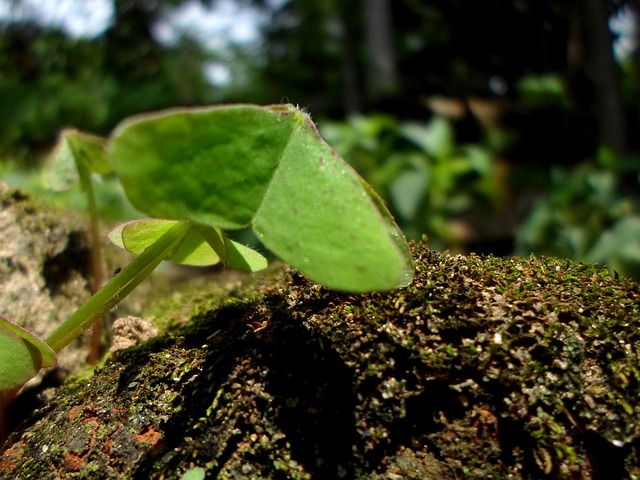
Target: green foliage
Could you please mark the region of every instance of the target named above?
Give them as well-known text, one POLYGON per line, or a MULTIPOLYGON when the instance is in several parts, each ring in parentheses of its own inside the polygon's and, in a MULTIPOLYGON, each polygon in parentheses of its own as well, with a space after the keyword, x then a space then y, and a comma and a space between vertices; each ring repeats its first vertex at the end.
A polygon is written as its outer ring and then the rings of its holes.
POLYGON ((502 192, 494 170, 494 158, 489 149, 479 145, 457 145, 452 124, 442 117, 434 117, 429 123, 399 122, 387 116, 370 116, 366 117, 353 117, 346 122, 322 124, 322 131, 327 139, 388 202, 408 238, 418 238, 426 232, 435 247, 447 247, 459 244, 462 240, 452 220, 464 215, 490 208, 499 202, 502 192))
POLYGON ((48 148, 62 126, 75 125, 87 130, 102 133, 106 132, 121 119, 132 114, 177 104, 191 104, 205 102, 213 96, 212 87, 207 82, 203 73, 203 66, 208 57, 199 45, 186 40, 171 48, 161 46, 150 36, 149 29, 154 17, 140 17, 137 11, 144 2, 118 2, 117 8, 124 10, 109 34, 93 40, 68 38, 60 32, 41 28, 34 24, 24 23, 0 26, 0 140, 0 155, 14 158, 21 164, 35 163, 39 148, 48 148))
POLYGON ((535 253, 596 262, 606 265, 620 273, 640 280, 640 197, 638 193, 639 170, 634 159, 628 161, 602 152, 597 162, 585 163, 572 169, 554 168, 551 173, 550 193, 536 204, 526 220, 519 228, 516 235, 516 255, 535 253))
POLYGON ((100 72, 104 54, 99 44, 86 41, 74 41, 57 32, 42 31, 33 25, 24 24, 3 28, 0 32, 0 83, 0 152, 16 154, 16 148, 21 145, 27 145, 31 148, 47 143, 55 136, 62 123, 80 125, 93 129, 100 128, 107 118, 109 109, 108 105, 115 88, 114 79, 100 72))
MULTIPOLYGON (((165 259, 179 264, 195 266, 205 266, 212 265, 222 262, 224 266, 242 271, 253 272, 266 268, 267 260, 260 254, 243 245, 226 238, 220 229, 199 225, 188 233, 185 237, 165 259)), ((175 220, 157 219, 143 219, 121 224, 109 233, 110 240, 116 245, 138 255, 154 243, 179 222, 175 220)))
POLYGON ((599 263, 607 266, 615 271, 633 278, 640 281, 640 215, 636 214, 621 218, 614 223, 611 227, 603 231, 600 236, 586 256, 586 260, 599 263))
MULTIPOLYGON (((82 211, 88 211, 88 199, 86 193, 76 186, 58 192, 52 188, 48 165, 41 169, 26 168, 20 161, 0 161, 0 179, 12 188, 24 191, 55 208, 82 211)), ((128 219, 135 218, 140 216, 125 198, 121 186, 114 175, 97 176, 93 175, 91 177, 99 215, 100 219, 107 224, 113 224, 128 219)), ((68 181, 76 174, 71 172, 68 181)))
POLYGON ((291 105, 264 107, 249 105, 236 105, 164 112, 132 118, 116 128, 109 145, 115 168, 133 206, 154 217, 182 219, 213 228, 239 229, 250 225, 260 241, 271 251, 312 279, 331 288, 352 291, 384 290, 408 284, 414 272, 404 238, 389 213, 368 185, 322 140, 309 116, 291 105))
POLYGON ((530 104, 537 104, 547 102, 561 105, 567 103, 569 98, 566 86, 562 79, 557 75, 549 74, 543 75, 530 75, 524 76, 517 81, 516 88, 521 99, 530 104))
POLYGON ((52 158, 55 183, 65 188, 78 177, 87 191, 91 190, 90 172, 103 173, 115 171, 134 206, 149 214, 161 217, 124 223, 109 235, 114 243, 138 255, 42 342, 10 321, 0 318, 0 395, 20 386, 44 367, 53 365, 58 352, 128 295, 166 258, 192 266, 222 262, 225 266, 251 272, 264 268, 267 262, 260 254, 227 238, 220 228, 241 228, 249 225, 268 248, 317 282, 331 288, 355 292, 385 290, 408 285, 413 279, 412 259, 405 239, 384 205, 371 188, 323 141, 309 116, 291 105, 258 106, 250 105, 227 106, 165 111, 124 120, 116 129, 107 144, 100 138, 70 130, 64 132, 52 158))
POLYGON ((104 151, 106 139, 67 128, 61 132, 59 140, 51 156, 47 172, 47 178, 49 187, 56 191, 62 191, 72 187, 75 183, 89 181, 82 177, 95 173, 103 175, 111 173, 111 166, 104 151))

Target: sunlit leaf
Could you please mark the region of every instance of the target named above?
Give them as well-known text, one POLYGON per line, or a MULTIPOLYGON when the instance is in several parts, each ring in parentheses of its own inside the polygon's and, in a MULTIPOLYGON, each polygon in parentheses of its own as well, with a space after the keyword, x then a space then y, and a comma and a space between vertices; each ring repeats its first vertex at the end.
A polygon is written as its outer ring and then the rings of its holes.
POLYGON ((136 208, 154 217, 192 220, 196 224, 225 229, 251 226, 261 242, 274 253, 312 279, 332 288, 350 291, 384 290, 406 285, 413 279, 413 266, 405 239, 383 203, 346 162, 340 158, 322 138, 308 115, 290 105, 263 107, 248 105, 228 106, 175 110, 134 117, 119 125, 111 138, 108 150, 128 197, 136 208))

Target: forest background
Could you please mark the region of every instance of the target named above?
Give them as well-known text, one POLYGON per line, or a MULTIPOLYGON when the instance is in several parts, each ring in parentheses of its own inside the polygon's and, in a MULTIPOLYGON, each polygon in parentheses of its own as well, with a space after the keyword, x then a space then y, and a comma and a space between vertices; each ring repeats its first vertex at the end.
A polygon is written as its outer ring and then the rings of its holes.
MULTIPOLYGON (((616 273, 640 278, 640 1, 636 0, 516 0, 201 0, 47 0, 0 0, 0 177, 9 184, 73 208, 83 208, 82 192, 52 193, 41 179, 48 155, 61 129, 70 127, 105 135, 127 115, 173 106, 237 102, 267 104, 288 102, 310 111, 328 142, 382 195, 409 239, 427 234, 432 248, 503 255, 543 254, 603 263, 616 273), (97 11, 104 17, 101 28, 88 29, 97 11)), ((111 222, 132 215, 115 183, 103 179, 96 193, 104 218, 111 222)))

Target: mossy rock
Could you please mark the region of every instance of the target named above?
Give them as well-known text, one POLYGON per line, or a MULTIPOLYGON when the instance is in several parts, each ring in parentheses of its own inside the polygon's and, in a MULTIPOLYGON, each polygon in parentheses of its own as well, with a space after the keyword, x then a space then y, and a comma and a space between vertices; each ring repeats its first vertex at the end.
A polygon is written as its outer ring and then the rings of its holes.
POLYGON ((201 467, 211 479, 315 479, 606 478, 640 478, 640 287, 632 281, 614 278, 601 267, 548 258, 506 259, 492 257, 454 256, 433 252, 424 243, 411 245, 416 264, 416 280, 410 287, 393 292, 358 295, 331 292, 285 267, 275 267, 262 276, 250 277, 245 288, 233 287, 218 301, 219 286, 211 285, 180 295, 178 305, 163 299, 153 309, 169 327, 164 334, 129 350, 114 354, 90 377, 70 382, 11 436, 0 458, 0 477, 15 479, 179 479, 192 468, 201 467))

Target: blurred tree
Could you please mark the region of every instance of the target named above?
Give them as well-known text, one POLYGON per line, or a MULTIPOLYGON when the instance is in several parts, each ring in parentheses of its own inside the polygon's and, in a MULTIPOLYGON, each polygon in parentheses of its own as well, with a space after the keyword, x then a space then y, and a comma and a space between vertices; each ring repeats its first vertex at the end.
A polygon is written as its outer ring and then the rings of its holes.
POLYGON ((259 71, 266 95, 276 99, 288 96, 291 100, 312 105, 314 110, 335 114, 377 107, 391 113, 412 116, 425 114, 420 100, 426 95, 439 94, 465 96, 471 94, 499 96, 510 92, 516 81, 526 74, 563 71, 566 67, 566 49, 568 34, 568 4, 560 0, 547 2, 492 0, 484 2, 466 2, 462 0, 432 0, 428 2, 413 0, 324 0, 313 2, 286 0, 275 6, 266 0, 253 0, 254 4, 262 6, 271 17, 264 25, 264 49, 259 71))
MULTIPOLYGON (((258 83, 264 87, 264 96, 271 102, 289 101, 322 112, 331 111, 335 114, 340 112, 342 104, 341 93, 341 66, 343 48, 350 50, 351 46, 342 44, 341 19, 336 8, 336 0, 319 0, 311 2, 303 0, 290 0, 275 8, 266 7, 265 12, 270 15, 269 21, 264 23, 262 54, 263 58, 258 69, 258 83)), ((345 0, 345 5, 354 0, 345 0)), ((344 5, 343 10, 349 9, 344 5)))
MULTIPOLYGON (((265 23, 264 58, 260 65, 260 82, 271 101, 286 99, 312 107, 313 111, 336 115, 375 108, 404 116, 422 117, 425 113, 425 97, 436 94, 467 98, 474 95, 485 97, 518 99, 518 83, 525 77, 555 74, 568 79, 582 79, 568 84, 577 90, 570 98, 578 103, 555 104, 546 115, 558 117, 569 114, 569 122, 579 122, 586 115, 594 125, 599 125, 599 138, 590 134, 582 140, 593 147, 595 143, 603 143, 622 151, 626 149, 626 142, 619 70, 612 53, 613 36, 607 26, 613 3, 606 0, 540 1, 531 0, 470 2, 462 0, 357 0, 285 1, 269 11, 267 0, 254 0, 272 14, 271 21, 265 23)), ((556 120, 555 131, 567 135, 574 134, 556 120)))
MULTIPOLYGON (((295 103, 310 109, 316 117, 340 118, 358 113, 381 112, 402 120, 428 121, 432 113, 445 115, 450 121, 456 142, 476 144, 504 154, 506 174, 512 183, 524 179, 513 192, 514 200, 537 175, 536 193, 550 186, 552 164, 574 164, 593 154, 603 144, 615 152, 639 152, 640 141, 631 133, 640 130, 640 48, 622 62, 613 56, 612 14, 628 7, 628 29, 640 43, 640 0, 517 0, 486 0, 482 2, 455 0, 232 0, 238 5, 258 7, 262 38, 261 45, 229 45, 215 52, 204 50, 203 40, 187 33, 174 43, 161 43, 157 37, 157 23, 176 14, 174 9, 198 0, 114 0, 114 20, 104 34, 92 39, 71 39, 59 31, 20 21, 0 23, 0 157, 24 155, 28 150, 48 147, 60 128, 71 125, 98 133, 107 133, 123 116, 170 106, 218 102, 295 103), (213 86, 204 76, 203 67, 211 67, 214 60, 225 64, 232 78, 226 86, 213 86)), ((396 205, 404 205, 405 217, 419 201, 409 202, 408 189, 390 177, 396 205)), ((637 196, 637 174, 621 175, 620 187, 637 196)), ((418 174, 400 178, 417 189, 418 174)), ((379 143, 384 146, 391 137, 387 130, 380 133, 379 143)), ((214 5, 223 0, 199 0, 202 5, 214 5)), ((393 148, 402 149, 406 138, 401 137, 393 148)), ((28 0, 2 0, 16 6, 28 0)), ((442 166, 450 163, 450 157, 442 156, 442 166)), ((366 130, 355 135, 368 138, 366 130)))
MULTIPOLYGON (((238 3, 262 7, 263 44, 253 53, 237 49, 237 62, 231 70, 243 75, 226 88, 215 90, 203 76, 203 65, 216 56, 192 39, 183 39, 171 47, 159 43, 153 33, 153 25, 173 7, 184 4, 187 0, 114 0, 114 21, 104 35, 93 40, 72 40, 57 32, 26 24, 9 24, 0 27, 0 51, 2 68, 0 110, 0 154, 16 143, 43 144, 51 140, 59 126, 70 124, 96 131, 107 131, 116 121, 132 113, 179 104, 194 104, 216 101, 292 102, 311 109, 317 115, 337 116, 375 110, 410 118, 425 118, 433 95, 456 97, 465 105, 472 96, 510 100, 517 105, 510 120, 514 130, 532 132, 533 139, 517 152, 535 161, 572 161, 583 156, 584 150, 551 149, 552 145, 582 145, 589 151, 602 142, 619 149, 625 149, 624 118, 620 105, 618 67, 611 54, 612 37, 606 26, 608 0, 540 1, 531 0, 470 2, 461 0, 234 0, 238 3), (569 83, 571 98, 520 105, 518 86, 523 78, 552 74, 563 77, 569 71, 568 77, 581 80, 569 83), (600 138, 585 130, 600 124, 600 138)), ((477 122, 472 117, 470 133, 458 137, 467 142, 479 139, 477 122)), ((204 4, 215 4, 216 0, 200 0, 204 4)))
POLYGON ((115 121, 135 113, 179 104, 184 105, 205 103, 210 96, 211 86, 207 82, 203 72, 203 66, 208 57, 202 46, 188 38, 181 39, 175 46, 169 47, 160 44, 152 33, 153 25, 165 12, 167 8, 182 3, 176 0, 115 0, 115 18, 112 26, 107 31, 104 37, 105 57, 104 69, 117 81, 118 87, 117 101, 112 106, 110 118, 115 121))
POLYGON ((212 88, 203 74, 203 66, 209 56, 199 44, 186 38, 169 47, 160 44, 151 34, 151 26, 169 7, 179 4, 180 0, 116 0, 115 5, 115 20, 103 35, 93 39, 72 39, 56 29, 42 27, 33 22, 4 22, 0 27, 0 157, 36 161, 26 153, 49 147, 61 128, 71 126, 99 133, 106 133, 123 117, 136 113, 180 104, 184 105, 206 103, 212 98, 212 88))
POLYGON ((22 155, 27 147, 36 149, 48 146, 60 128, 69 125, 84 125, 94 128, 101 126, 108 117, 109 105, 115 86, 110 78, 101 74, 104 55, 99 43, 85 40, 72 40, 59 32, 46 30, 33 24, 22 23, 4 26, 0 31, 0 116, 0 154, 11 152, 15 155, 22 155))
POLYGON ((374 101, 386 97, 397 97, 399 93, 399 82, 394 41, 393 22, 389 0, 366 0, 361 3, 364 11, 365 47, 367 61, 367 89, 369 100, 374 101))
POLYGON ((607 10, 607 4, 602 0, 576 0, 571 16, 573 26, 571 44, 573 48, 569 57, 569 69, 573 71, 573 76, 580 78, 579 72, 584 71, 588 79, 593 93, 588 100, 595 108, 599 143, 611 148, 620 153, 628 152, 628 142, 623 100, 620 69, 614 58, 613 47, 614 38, 608 24, 613 10, 607 10))

